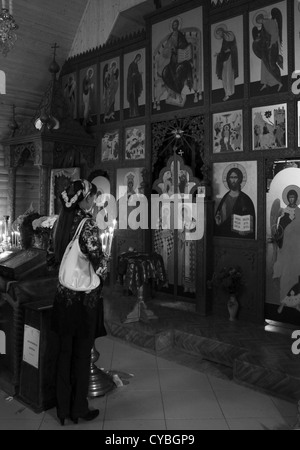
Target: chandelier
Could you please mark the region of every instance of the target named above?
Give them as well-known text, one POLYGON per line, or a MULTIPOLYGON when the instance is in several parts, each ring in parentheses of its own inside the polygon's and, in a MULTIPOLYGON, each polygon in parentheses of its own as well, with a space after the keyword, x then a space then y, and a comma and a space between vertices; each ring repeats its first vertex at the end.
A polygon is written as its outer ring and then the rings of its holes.
POLYGON ((18 27, 12 14, 13 14, 12 0, 9 0, 9 9, 6 8, 6 0, 2 0, 2 10, 0 13, 0 52, 5 56, 7 56, 8 52, 12 49, 17 39, 17 36, 15 32, 18 28, 18 27))

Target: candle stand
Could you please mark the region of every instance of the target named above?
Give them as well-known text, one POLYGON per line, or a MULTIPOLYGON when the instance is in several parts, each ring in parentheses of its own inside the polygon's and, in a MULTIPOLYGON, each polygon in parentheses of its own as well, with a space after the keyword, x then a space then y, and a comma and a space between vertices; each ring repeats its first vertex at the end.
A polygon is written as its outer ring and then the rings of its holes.
POLYGON ((99 358, 100 354, 96 349, 95 344, 91 351, 90 375, 89 384, 88 396, 91 398, 100 397, 105 395, 112 390, 116 386, 111 376, 101 369, 96 366, 96 363, 99 358))
MULTIPOLYGON (((88 396, 91 398, 100 397, 105 395, 112 390, 115 386, 113 379, 110 375, 103 370, 97 367, 96 362, 98 361, 100 354, 96 349, 95 343, 91 351, 90 374, 88 396)), ((113 221, 113 226, 109 230, 109 234, 108 232, 101 234, 100 238, 102 245, 102 250, 104 255, 103 262, 102 266, 98 269, 97 274, 101 276, 103 272, 104 278, 105 276, 108 262, 109 262, 111 255, 112 244, 115 230, 117 225, 117 221, 113 221)))

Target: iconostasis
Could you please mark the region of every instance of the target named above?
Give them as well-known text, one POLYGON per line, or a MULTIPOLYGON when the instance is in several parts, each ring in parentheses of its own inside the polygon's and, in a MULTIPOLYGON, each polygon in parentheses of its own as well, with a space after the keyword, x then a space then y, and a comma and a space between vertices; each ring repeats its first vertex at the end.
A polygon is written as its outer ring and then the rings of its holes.
MULTIPOLYGON (((276 161, 288 161, 300 156, 300 88, 292 76, 294 71, 300 70, 300 9, 298 1, 254 1, 213 2, 190 0, 161 9, 146 18, 145 29, 136 35, 128 36, 65 62, 62 73, 62 85, 74 116, 98 142, 95 159, 95 170, 100 169, 107 173, 112 195, 117 196, 121 184, 127 190, 129 177, 133 182, 133 190, 140 190, 140 182, 146 196, 151 195, 151 189, 175 152, 192 171, 192 175, 198 179, 207 201, 212 203, 210 248, 213 262, 203 260, 203 255, 196 251, 195 266, 207 264, 213 273, 228 265, 242 266, 247 283, 241 294, 240 316, 250 321, 261 321, 265 319, 265 292, 277 292, 270 276, 272 253, 266 243, 270 237, 269 220, 270 198, 266 188, 270 182, 269 168, 276 161), (239 192, 239 199, 234 207, 230 206, 230 192, 239 192)), ((142 231, 138 241, 140 248, 154 250, 155 244, 152 235, 142 231)), ((138 239, 127 230, 120 239, 117 251, 123 250, 138 239)), ((224 307, 224 294, 217 292, 212 307, 218 314, 227 314, 224 307)), ((283 190, 291 184, 300 188, 300 180, 280 186, 279 200, 284 210, 283 190)), ((280 303, 280 298, 275 297, 274 304, 280 303)))

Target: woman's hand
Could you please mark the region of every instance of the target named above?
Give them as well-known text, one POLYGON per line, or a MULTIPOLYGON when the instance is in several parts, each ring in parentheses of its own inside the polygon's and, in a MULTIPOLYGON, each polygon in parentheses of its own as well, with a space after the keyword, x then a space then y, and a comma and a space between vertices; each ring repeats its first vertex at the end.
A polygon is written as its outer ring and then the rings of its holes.
POLYGON ((107 279, 108 268, 108 264, 109 258, 103 257, 101 261, 100 265, 96 273, 101 279, 105 281, 106 277, 107 279))

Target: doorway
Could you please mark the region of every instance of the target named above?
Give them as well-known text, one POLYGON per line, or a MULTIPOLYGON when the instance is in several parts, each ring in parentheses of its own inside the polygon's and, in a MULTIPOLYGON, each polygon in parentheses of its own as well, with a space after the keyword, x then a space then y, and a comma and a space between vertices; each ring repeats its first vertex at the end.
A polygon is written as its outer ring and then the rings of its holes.
POLYGON ((153 191, 161 196, 162 200, 159 205, 158 220, 157 229, 153 231, 153 241, 154 251, 162 256, 167 276, 167 281, 164 287, 168 292, 173 293, 175 297, 180 296, 194 299, 196 294, 196 262, 197 258, 196 249, 196 241, 188 240, 188 233, 196 232, 196 201, 195 197, 200 183, 193 175, 190 167, 184 165, 183 159, 177 155, 175 149, 174 156, 170 158, 165 168, 161 171, 159 179, 156 180, 153 186, 153 191))

